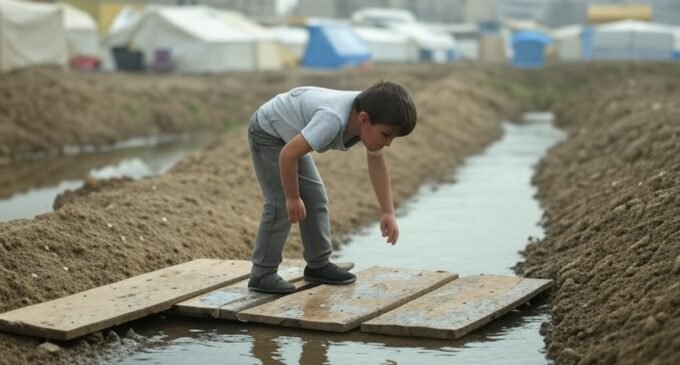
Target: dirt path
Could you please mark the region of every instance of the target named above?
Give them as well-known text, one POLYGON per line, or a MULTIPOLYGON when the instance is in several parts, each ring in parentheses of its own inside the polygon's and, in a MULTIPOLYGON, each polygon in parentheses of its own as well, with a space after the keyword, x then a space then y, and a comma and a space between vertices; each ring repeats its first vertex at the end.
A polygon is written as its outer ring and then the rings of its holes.
MULTIPOLYGON (((83 189, 59 196, 54 213, 44 214, 32 220, 17 220, 0 225, 0 312, 52 299, 199 257, 248 259, 258 222, 262 200, 251 169, 244 127, 240 126, 222 138, 210 148, 186 158, 165 175, 136 181, 121 180, 89 181, 83 189)), ((227 83, 235 90, 247 90, 238 101, 235 91, 228 105, 238 105, 252 113, 256 100, 290 84, 312 84, 342 88, 362 88, 382 78, 403 82, 412 92, 419 109, 420 120, 415 132, 407 138, 396 141, 388 153, 397 203, 414 193, 423 181, 448 175, 465 156, 480 151, 482 147, 500 136, 500 119, 517 111, 512 103, 480 86, 467 71, 464 76, 448 76, 452 70, 415 70, 376 71, 368 74, 343 74, 333 77, 318 75, 269 76, 259 80, 253 76, 225 77, 219 80, 183 78, 179 81, 169 78, 157 82, 183 84, 182 101, 189 93, 194 101, 206 97, 207 103, 199 105, 202 113, 229 114, 247 120, 246 110, 224 111, 202 111, 215 107, 209 94, 227 83)), ((332 152, 315 156, 328 188, 333 229, 336 245, 347 234, 376 219, 378 210, 367 176, 362 148, 341 155, 332 152)), ((99 347, 97 338, 74 341, 55 354, 47 354, 37 350, 38 340, 0 333, 0 363, 72 362, 75 357, 93 355, 99 347)), ((149 85, 134 81, 115 93, 141 95, 148 93, 168 104, 178 103, 175 92, 149 91, 143 87, 157 88, 156 81, 147 80, 149 85)), ((91 88, 115 85, 119 76, 86 76, 91 88)), ((294 232, 286 247, 286 256, 300 257, 299 233, 294 232)), ((47 75, 47 81, 57 76, 60 84, 71 85, 66 75, 47 75)), ((144 119, 153 125, 157 120, 149 115, 144 119)), ((84 76, 77 76, 74 83, 81 84, 84 76)), ((181 125, 182 117, 170 124, 181 125)), ((92 137, 83 131, 84 139, 92 137)), ((89 123, 101 124, 90 118, 89 123)), ((30 77, 44 77, 39 73, 30 77)))

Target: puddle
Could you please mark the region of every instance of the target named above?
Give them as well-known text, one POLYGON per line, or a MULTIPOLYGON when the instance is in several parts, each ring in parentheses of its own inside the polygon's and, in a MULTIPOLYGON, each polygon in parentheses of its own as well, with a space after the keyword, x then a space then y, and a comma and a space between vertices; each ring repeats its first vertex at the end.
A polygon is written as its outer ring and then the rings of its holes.
MULTIPOLYGON (((453 271, 463 275, 482 273, 513 275, 511 268, 520 258, 518 251, 524 248, 529 236, 543 237, 542 228, 538 225, 542 212, 534 197, 535 189, 530 184, 534 166, 549 147, 563 138, 563 133, 550 125, 551 114, 530 114, 525 125, 504 124, 505 136, 480 155, 471 158, 456 172, 456 184, 423 187, 413 200, 401 208, 399 221, 401 236, 396 246, 386 245, 376 226, 369 227, 351 238, 348 244, 335 254, 335 261, 352 261, 356 263, 355 271, 375 265, 420 269, 453 271)), ((542 337, 539 333, 540 324, 547 320, 547 308, 541 302, 523 306, 458 340, 437 340, 364 334, 358 331, 342 334, 273 327, 235 322, 156 315, 127 325, 150 341, 139 348, 134 346, 122 350, 106 364, 183 364, 189 362, 203 364, 218 363, 241 364, 414 364, 547 364, 542 337)))
POLYGON ((164 173, 174 165, 178 160, 207 142, 207 138, 203 136, 188 136, 184 138, 167 139, 143 139, 137 138, 122 142, 110 147, 90 148, 79 148, 87 153, 78 154, 68 153, 63 156, 40 159, 33 159, 4 165, 0 165, 0 222, 21 218, 32 218, 39 214, 53 211, 52 205, 57 195, 67 190, 73 190, 81 187, 84 179, 89 176, 97 178, 106 178, 126 176, 136 179, 164 173))

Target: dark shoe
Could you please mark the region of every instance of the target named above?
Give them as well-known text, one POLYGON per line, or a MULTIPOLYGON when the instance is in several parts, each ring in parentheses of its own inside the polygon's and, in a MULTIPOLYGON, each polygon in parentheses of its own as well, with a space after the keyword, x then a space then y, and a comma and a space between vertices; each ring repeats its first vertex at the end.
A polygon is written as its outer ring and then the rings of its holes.
POLYGON ((294 292, 296 289, 296 287, 282 278, 276 273, 270 273, 258 278, 251 277, 248 283, 248 289, 253 291, 265 293, 278 294, 286 294, 294 292))
POLYGON ((304 270, 304 279, 309 282, 337 285, 349 284, 356 281, 356 276, 348 271, 339 268, 334 263, 329 263, 325 266, 314 269, 307 266, 304 270))

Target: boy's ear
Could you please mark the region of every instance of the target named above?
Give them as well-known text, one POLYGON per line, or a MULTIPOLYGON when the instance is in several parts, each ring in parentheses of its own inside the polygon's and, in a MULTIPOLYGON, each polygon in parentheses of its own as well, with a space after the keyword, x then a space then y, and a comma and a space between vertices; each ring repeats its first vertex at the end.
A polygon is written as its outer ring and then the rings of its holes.
POLYGON ((364 111, 360 111, 358 115, 360 123, 361 124, 365 124, 370 122, 370 117, 368 113, 364 111))

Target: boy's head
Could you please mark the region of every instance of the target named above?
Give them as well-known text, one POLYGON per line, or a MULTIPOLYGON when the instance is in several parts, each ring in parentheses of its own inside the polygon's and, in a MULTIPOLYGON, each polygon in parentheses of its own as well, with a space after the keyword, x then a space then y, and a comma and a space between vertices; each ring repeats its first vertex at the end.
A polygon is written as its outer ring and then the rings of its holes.
POLYGON ((405 88, 392 82, 380 81, 360 93, 356 98, 353 105, 354 109, 357 113, 364 112, 370 116, 370 122, 373 124, 384 124, 394 127, 399 137, 405 136, 411 133, 415 127, 417 119, 417 114, 414 102, 405 88))

